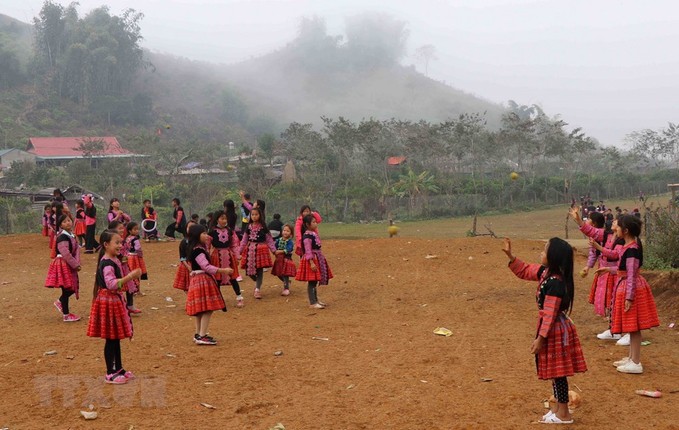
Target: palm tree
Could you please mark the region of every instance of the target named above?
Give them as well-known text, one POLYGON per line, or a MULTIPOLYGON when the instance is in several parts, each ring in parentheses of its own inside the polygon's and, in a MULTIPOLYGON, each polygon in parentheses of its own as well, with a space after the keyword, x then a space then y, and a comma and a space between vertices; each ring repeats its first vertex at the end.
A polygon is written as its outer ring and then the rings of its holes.
POLYGON ((430 192, 436 192, 439 190, 438 186, 434 183, 435 177, 425 170, 417 175, 410 167, 405 175, 399 175, 399 181, 394 184, 393 189, 396 194, 401 198, 407 196, 409 200, 409 214, 412 215, 412 210, 415 207, 420 196, 425 196, 430 192))

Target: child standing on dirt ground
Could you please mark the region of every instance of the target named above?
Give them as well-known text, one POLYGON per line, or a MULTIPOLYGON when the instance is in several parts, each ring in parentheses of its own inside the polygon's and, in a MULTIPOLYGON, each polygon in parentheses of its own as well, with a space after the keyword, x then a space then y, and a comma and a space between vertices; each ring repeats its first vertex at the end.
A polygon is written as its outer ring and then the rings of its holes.
POLYGON ((126 243, 126 249, 128 250, 127 261, 130 270, 133 270, 137 268, 141 269, 142 274, 139 280, 135 280, 134 282, 137 288, 138 293, 140 290, 140 280, 147 280, 148 280, 147 270, 143 254, 139 232, 139 225, 135 222, 129 222, 126 227, 127 232, 126 243))
POLYGON ((80 247, 84 247, 85 243, 86 227, 85 223, 85 219, 84 202, 81 200, 77 200, 75 203, 76 212, 75 216, 74 231, 74 235, 77 239, 79 243, 80 247))
POLYGON ((646 280, 640 275, 639 270, 643 263, 643 250, 640 237, 642 221, 634 215, 624 215, 617 221, 616 234, 624 239, 625 243, 621 249, 612 251, 604 248, 594 242, 592 244, 604 255, 612 257, 617 254, 619 258, 618 268, 607 268, 608 271, 617 272, 617 283, 613 297, 611 330, 614 334, 626 332, 630 334, 630 345, 629 356, 613 363, 617 370, 622 373, 639 374, 643 373, 640 357, 642 337, 641 331, 659 326, 659 321, 656 307, 650 287, 646 280))
POLYGON ((572 309, 574 297, 573 264, 573 248, 562 239, 555 237, 549 240, 540 256, 542 264, 527 264, 515 257, 512 252, 510 239, 504 238, 503 252, 509 257, 509 267, 516 276, 525 280, 539 281, 536 299, 539 311, 539 317, 536 337, 531 346, 531 353, 535 355, 538 379, 552 379, 554 395, 557 400, 556 409, 545 414, 539 422, 549 424, 569 424, 574 422, 568 407, 569 394, 567 377, 588 370, 575 326, 568 315, 572 309))
POLYGON ((317 298, 317 285, 328 285, 329 281, 333 276, 332 272, 321 250, 321 240, 317 233, 317 228, 318 224, 315 217, 310 214, 303 217, 302 236, 301 246, 303 254, 301 258, 301 262, 295 279, 299 281, 308 281, 308 295, 311 308, 318 309, 323 309, 327 306, 317 298))
POLYGON ((112 384, 123 384, 135 377, 134 373, 125 370, 122 365, 120 340, 126 338, 133 338, 133 328, 131 319, 126 307, 123 291, 127 283, 141 276, 141 270, 137 269, 123 276, 121 263, 118 258, 123 244, 122 238, 117 232, 106 230, 100 236, 101 249, 95 278, 94 293, 87 333, 91 337, 98 337, 106 339, 104 350, 104 356, 107 368, 105 382, 112 384))
MULTIPOLYGON (((186 234, 179 244, 179 262, 177 266, 177 269, 173 283, 173 287, 188 293, 190 279, 189 274, 191 271, 191 267, 188 261, 188 237, 186 234)), ((187 224, 187 232, 195 223, 189 221, 187 224)))
MULTIPOLYGON (((232 275, 237 275, 236 269, 238 264, 237 253, 240 244, 236 234, 228 225, 227 215, 222 211, 218 211, 213 214, 213 219, 217 222, 210 231, 211 242, 212 246, 216 251, 212 260, 211 264, 217 267, 224 268, 232 268, 232 275)), ((241 309, 244 305, 244 301, 238 281, 232 276, 217 274, 216 278, 220 285, 231 285, 236 295, 237 302, 236 306, 241 309)))
POLYGON ((241 268, 246 269, 246 274, 252 278, 256 283, 253 296, 257 299, 261 299, 261 287, 263 280, 263 269, 272 267, 271 253, 275 253, 276 249, 273 239, 267 228, 263 210, 254 206, 250 212, 250 220, 244 232, 239 251, 241 258, 241 268))
POLYGON ((296 274, 296 267, 292 259, 292 254, 294 249, 294 245, 292 235, 292 227, 286 223, 282 228, 281 236, 277 238, 275 244, 276 244, 275 259, 271 274, 278 277, 283 283, 283 290, 281 294, 283 296, 288 296, 290 293, 290 277, 294 277, 296 274))
MULTIPOLYGON (((136 315, 141 314, 142 311, 134 307, 134 296, 138 291, 138 284, 134 280, 130 280, 124 286, 127 308, 131 315, 136 315)), ((118 259, 121 263, 122 275, 125 276, 131 272, 128 262, 129 248, 128 249, 129 244, 124 238, 118 259)), ((108 230, 115 231, 123 238, 126 234, 126 228, 121 221, 111 221, 108 226, 108 230)))
POLYGON ((232 268, 221 268, 211 265, 206 247, 211 239, 203 225, 193 224, 188 232, 188 261, 191 266, 189 289, 187 294, 186 311, 187 315, 195 317, 195 332, 193 340, 197 345, 217 345, 217 340, 208 335, 208 327, 213 311, 220 310, 227 312, 224 300, 214 275, 218 273, 226 276, 232 273, 232 268))
POLYGON ((322 222, 322 218, 318 212, 312 211, 309 205, 303 205, 300 210, 300 213, 295 222, 294 239, 295 237, 295 253, 300 257, 304 254, 302 250, 302 229, 304 224, 303 220, 306 215, 312 215, 315 219, 317 224, 320 224, 322 222))
POLYGON ((79 297, 79 280, 78 273, 81 269, 80 260, 80 251, 78 243, 75 237, 72 233, 72 221, 67 215, 63 214, 56 222, 60 231, 56 239, 56 244, 57 254, 50 264, 45 284, 49 288, 60 288, 62 293, 59 299, 53 303, 62 316, 64 322, 75 322, 80 320, 80 316, 70 313, 69 306, 69 297, 75 294, 77 300, 79 297))

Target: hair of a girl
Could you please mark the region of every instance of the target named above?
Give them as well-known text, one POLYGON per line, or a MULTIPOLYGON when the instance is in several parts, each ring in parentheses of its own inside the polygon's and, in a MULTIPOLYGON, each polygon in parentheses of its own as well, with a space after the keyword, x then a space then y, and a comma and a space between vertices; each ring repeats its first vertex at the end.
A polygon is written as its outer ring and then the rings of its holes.
POLYGON ((70 217, 66 214, 62 214, 62 215, 58 217, 56 223, 56 227, 60 229, 61 227, 61 223, 66 219, 70 219, 70 217))
POLYGON ((235 229, 236 224, 238 217, 235 210, 235 203, 232 199, 228 199, 223 202, 224 210, 225 214, 226 212, 227 218, 227 224, 231 229, 235 229))
MULTIPOLYGON (((226 214, 223 210, 220 210, 213 212, 213 214, 211 222, 209 228, 213 229, 218 225, 218 221, 221 216, 226 216, 226 214)), ((227 228, 228 226, 228 215, 227 217, 227 228)))
MULTIPOLYGON (((253 207, 251 212, 250 215, 252 215, 252 213, 256 211, 260 216, 258 223, 261 225, 262 229, 266 232, 268 232, 268 229, 266 225, 264 210, 257 207, 253 207)), ((251 221, 252 224, 255 221, 251 221)))
POLYGON ((566 293, 570 300, 568 311, 569 315, 572 310, 574 299, 573 261, 574 263, 573 252, 573 248, 565 241, 557 237, 553 237, 549 241, 547 252, 547 266, 548 274, 561 276, 563 281, 566 285, 566 293))
POLYGON ((179 198, 176 198, 176 197, 172 199, 172 202, 176 203, 177 206, 180 206, 181 204, 179 198))
POLYGON ((84 206, 84 201, 81 199, 80 199, 75 202, 76 207, 78 207, 83 208, 84 206))
POLYGON ((640 268, 643 264, 643 247, 642 242, 640 237, 642 225, 641 219, 634 215, 629 214, 620 216, 618 222, 618 226, 622 229, 623 233, 627 230, 628 234, 634 237, 637 243, 637 245, 639 250, 640 268))
POLYGON ((311 209, 309 205, 302 205, 299 214, 302 215, 304 211, 308 209, 310 212, 311 210, 311 209))
MULTIPOLYGON (((97 272, 100 263, 104 255, 106 254, 105 243, 110 243, 113 239, 115 235, 118 235, 117 231, 112 230, 104 230, 101 234, 99 240, 100 245, 101 243, 101 248, 98 255, 97 264, 97 272)), ((97 276, 95 275, 94 287, 93 294, 93 299, 96 299, 98 292, 101 287, 97 283, 97 276)))
MULTIPOLYGON (((62 215, 64 205, 60 202, 53 202, 52 205, 55 209, 55 223, 62 215)), ((58 227, 58 223, 56 226, 58 227)))
POLYGON ((289 224, 284 224, 282 228, 281 227, 281 232, 282 234, 282 230, 287 227, 290 231, 291 233, 291 239, 294 235, 294 231, 293 227, 289 224))
POLYGON ((108 230, 116 231, 116 235, 118 226, 124 224, 120 221, 114 220, 110 222, 109 223, 107 227, 108 230))
POLYGON ((45 205, 44 206, 44 210, 50 210, 51 212, 52 204, 47 204, 45 205))
POLYGON ((115 198, 112 198, 110 201, 109 207, 109 211, 110 213, 113 209, 112 203, 118 201, 119 203, 119 199, 115 198))
POLYGON ((256 201, 257 208, 261 210, 263 214, 265 211, 266 204, 264 200, 258 199, 256 201))
POLYGON ((302 237, 300 238, 301 242, 302 249, 305 253, 304 244, 304 235, 311 223, 314 219, 313 215, 310 214, 303 217, 303 223, 301 227, 301 233, 302 237))
POLYGON ((598 212, 591 212, 589 215, 592 222, 593 227, 598 228, 603 228, 605 225, 605 219, 604 215, 598 212))
POLYGON ((201 245, 200 238, 201 234, 207 231, 205 227, 199 224, 193 223, 193 225, 188 228, 187 231, 188 238, 187 255, 189 255, 197 246, 201 245))
POLYGON ((131 232, 133 228, 138 226, 139 225, 135 222, 129 222, 126 227, 128 234, 131 234, 131 232))

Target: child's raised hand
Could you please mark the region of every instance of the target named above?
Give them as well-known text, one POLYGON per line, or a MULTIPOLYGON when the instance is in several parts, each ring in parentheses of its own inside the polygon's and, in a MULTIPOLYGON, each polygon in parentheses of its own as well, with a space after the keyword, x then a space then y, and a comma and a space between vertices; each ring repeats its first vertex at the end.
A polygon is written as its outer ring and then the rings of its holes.
POLYGON ((502 251, 506 254, 508 258, 512 259, 514 258, 512 254, 511 245, 511 241, 509 238, 505 237, 503 242, 503 246, 502 251))
POLYGON ((594 248, 600 251, 602 250, 602 246, 592 238, 589 238, 589 245, 594 248))

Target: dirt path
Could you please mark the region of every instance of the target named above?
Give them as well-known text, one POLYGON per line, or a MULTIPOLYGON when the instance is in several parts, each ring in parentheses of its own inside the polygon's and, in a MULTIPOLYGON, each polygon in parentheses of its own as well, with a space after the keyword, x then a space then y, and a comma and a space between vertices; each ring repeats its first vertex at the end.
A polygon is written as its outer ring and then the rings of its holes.
MULTIPOLYGON (((336 276, 318 295, 331 306, 321 311, 311 311, 307 305, 305 286, 295 281, 291 297, 281 297, 277 280, 267 274, 263 301, 251 299, 252 281, 245 280, 246 308, 236 309, 233 291, 224 290, 229 312, 214 314, 210 330, 220 343, 215 347, 198 347, 192 343, 193 321, 183 313, 184 293, 172 288, 177 243, 144 244, 151 281, 142 284, 145 295, 136 299, 144 314, 135 320, 135 340, 122 342, 124 365, 138 375, 138 380, 123 386, 104 385, 103 341, 86 337, 86 321, 64 324, 52 304, 58 293, 42 287, 49 262, 46 238, 29 235, 0 237, 0 297, 3 305, 0 354, 0 426, 12 429, 47 428, 100 429, 191 428, 268 429, 280 422, 288 429, 380 429, 527 428, 544 412, 541 400, 550 395, 551 384, 536 380, 533 357, 528 352, 535 328, 534 284, 516 279, 507 268, 500 241, 487 238, 433 240, 409 238, 324 241, 325 250, 336 276), (80 417, 81 404, 94 403, 100 418, 87 422, 80 417), (454 333, 450 338, 433 335, 435 327, 447 327, 454 333), (54 349, 57 355, 42 355, 54 349), (200 406, 201 401, 217 409, 200 406)), ((571 389, 580 389, 584 404, 574 415, 579 428, 679 428, 679 394, 668 393, 679 388, 679 329, 667 327, 679 314, 676 307, 661 307, 661 327, 644 334, 653 344, 642 348, 644 375, 618 374, 610 363, 626 354, 626 349, 593 337, 606 326, 586 302, 590 279, 578 279, 574 316, 590 371, 571 379, 571 389), (665 390, 663 399, 650 399, 633 394, 637 388, 665 390)), ((95 258, 83 256, 82 297, 71 307, 85 318, 88 314, 95 258)), ((515 253, 527 261, 537 261, 542 242, 515 240, 515 253)), ((585 263, 580 256, 576 268, 585 263)))

